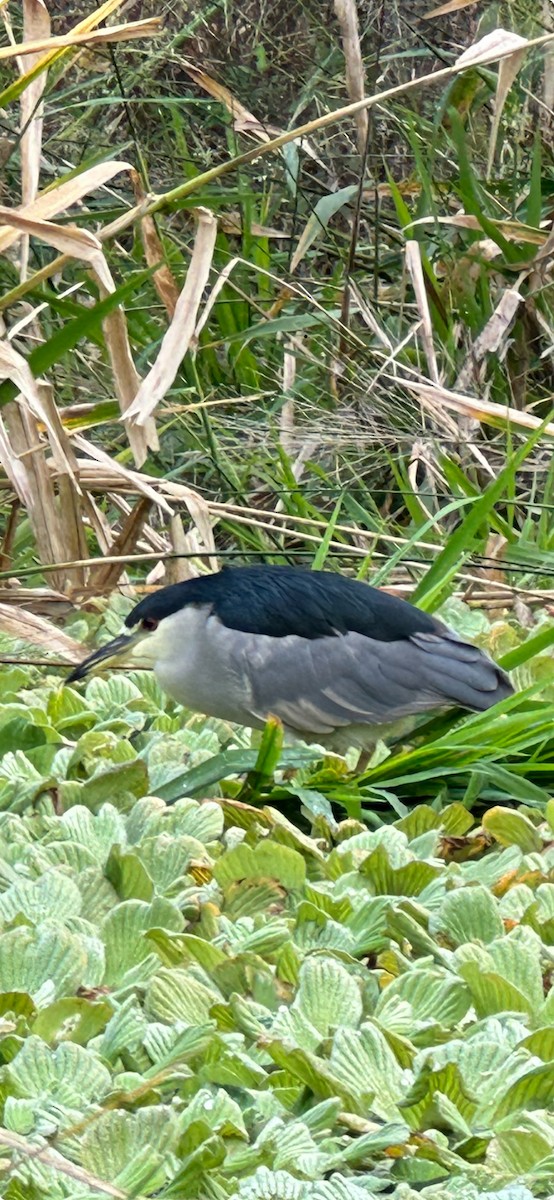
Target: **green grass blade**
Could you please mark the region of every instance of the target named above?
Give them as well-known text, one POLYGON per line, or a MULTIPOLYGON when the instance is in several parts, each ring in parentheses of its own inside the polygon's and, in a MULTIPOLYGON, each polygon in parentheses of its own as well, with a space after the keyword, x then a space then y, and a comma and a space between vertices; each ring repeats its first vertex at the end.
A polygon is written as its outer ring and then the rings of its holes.
MULTIPOLYGON (((49 339, 32 351, 27 360, 33 374, 37 378, 58 362, 92 331, 97 330, 106 316, 143 286, 153 273, 152 269, 146 269, 133 275, 113 293, 90 308, 83 308, 83 314, 69 321, 49 339)), ((0 407, 13 400, 19 390, 15 384, 6 379, 0 386, 0 407)))
POLYGON ((413 602, 428 611, 433 611, 445 597, 446 593, 463 562, 475 548, 474 541, 482 524, 486 521, 495 504, 500 500, 522 464, 539 441, 548 422, 548 417, 542 424, 511 457, 495 479, 465 517, 460 526, 449 538, 444 548, 418 585, 412 598, 413 602))
POLYGON ((321 543, 314 557, 312 565, 312 570, 322 570, 325 564, 331 543, 333 539, 336 525, 338 522, 342 506, 342 495, 338 500, 331 516, 321 543))
POLYGON ((499 659, 499 664, 505 671, 510 671, 522 665, 554 644, 554 625, 548 624, 546 628, 541 628, 538 633, 525 640, 522 644, 508 652, 499 659))

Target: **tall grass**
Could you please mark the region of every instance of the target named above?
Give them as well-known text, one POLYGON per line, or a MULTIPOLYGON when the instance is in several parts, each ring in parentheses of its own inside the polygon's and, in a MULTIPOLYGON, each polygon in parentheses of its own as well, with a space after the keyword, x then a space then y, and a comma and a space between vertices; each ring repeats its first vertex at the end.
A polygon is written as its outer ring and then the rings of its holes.
POLYGON ((162 27, 147 21, 100 29, 102 14, 119 21, 115 0, 78 21, 70 13, 52 30, 43 16, 43 49, 16 59, 9 43, 36 35, 32 8, 23 3, 6 32, 1 84, 8 139, 0 236, 3 321, 0 460, 2 465, 3 575, 50 587, 72 600, 103 594, 158 564, 154 579, 177 578, 226 556, 314 562, 370 576, 433 609, 454 592, 495 613, 519 603, 542 610, 553 572, 551 373, 552 293, 549 287, 551 180, 549 118, 541 99, 550 44, 533 12, 513 14, 514 30, 491 35, 489 18, 458 30, 478 48, 460 61, 461 44, 429 44, 429 27, 402 47, 389 20, 379 26, 377 74, 374 30, 364 29, 354 6, 336 3, 329 25, 307 6, 298 12, 298 43, 287 24, 258 25, 254 5, 243 33, 253 52, 250 74, 235 50, 237 12, 215 3, 206 14, 210 32, 204 36, 196 17, 162 27), (227 66, 209 61, 216 29, 227 47, 227 66), (63 31, 67 44, 47 40, 63 31), (283 74, 280 92, 271 69, 283 74))

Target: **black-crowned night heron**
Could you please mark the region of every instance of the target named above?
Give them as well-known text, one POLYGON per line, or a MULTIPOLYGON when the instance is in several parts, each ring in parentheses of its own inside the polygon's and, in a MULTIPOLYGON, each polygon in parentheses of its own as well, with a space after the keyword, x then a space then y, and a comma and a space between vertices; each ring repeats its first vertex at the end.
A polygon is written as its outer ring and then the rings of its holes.
POLYGON ((407 719, 423 712, 456 706, 475 711, 485 710, 514 692, 507 676, 483 651, 465 641, 437 619, 398 598, 336 574, 283 566, 268 565, 233 568, 166 587, 140 600, 124 622, 131 632, 120 636, 91 655, 70 674, 68 682, 79 680, 100 664, 110 662, 152 666, 162 688, 185 708, 250 727, 261 728, 269 715, 280 717, 286 731, 295 737, 341 749, 354 745, 366 750, 383 732, 404 731, 407 719))

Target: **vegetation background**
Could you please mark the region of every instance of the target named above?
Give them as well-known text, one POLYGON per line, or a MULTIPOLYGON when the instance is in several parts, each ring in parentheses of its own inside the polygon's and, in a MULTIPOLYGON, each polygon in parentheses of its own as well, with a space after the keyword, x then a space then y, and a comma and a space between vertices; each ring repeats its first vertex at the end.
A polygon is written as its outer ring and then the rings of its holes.
POLYGON ((360 1200, 379 1193, 401 1200, 528 1200, 554 1191, 554 1044, 552 1034, 554 696, 552 594, 554 566, 553 361, 554 32, 549 4, 452 0, 438 9, 373 0, 122 3, 49 5, 47 0, 0 5, 0 518, 0 687, 0 1194, 10 1200, 91 1200, 99 1196, 360 1200), (364 776, 308 747, 284 748, 272 724, 258 746, 243 732, 168 705, 147 672, 90 681, 84 694, 60 687, 64 665, 82 657, 83 643, 113 636, 138 591, 229 562, 262 560, 342 569, 438 611, 514 671, 519 693, 493 713, 433 722, 415 746, 380 747, 364 776))

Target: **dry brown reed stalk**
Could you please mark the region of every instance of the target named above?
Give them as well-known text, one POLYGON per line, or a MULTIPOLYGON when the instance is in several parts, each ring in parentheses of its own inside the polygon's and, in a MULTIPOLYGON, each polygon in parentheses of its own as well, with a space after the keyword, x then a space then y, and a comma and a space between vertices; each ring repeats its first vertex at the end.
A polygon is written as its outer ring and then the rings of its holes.
MULTIPOLYGON (((202 311, 202 298, 211 273, 217 225, 213 214, 204 208, 197 211, 198 228, 182 293, 163 261, 163 247, 152 219, 154 214, 231 170, 346 118, 359 118, 359 136, 366 127, 368 109, 413 90, 451 77, 468 66, 499 60, 509 65, 512 76, 529 46, 548 44, 548 38, 514 41, 500 32, 493 44, 485 39, 451 67, 369 97, 363 97, 363 73, 351 4, 336 0, 344 31, 350 30, 349 90, 357 101, 286 133, 269 131, 223 86, 193 65, 186 68, 198 84, 225 105, 239 131, 256 137, 256 147, 160 196, 145 196, 136 175, 132 175, 137 203, 97 236, 85 230, 53 221, 128 166, 120 161, 103 164, 36 196, 40 147, 40 113, 31 124, 33 139, 28 141, 24 206, 20 210, 0 209, 0 252, 20 239, 23 274, 26 240, 32 234, 62 252, 52 265, 54 271, 75 257, 87 263, 103 296, 116 288, 101 244, 138 222, 149 264, 156 267, 154 282, 170 319, 161 348, 148 374, 141 382, 133 360, 123 309, 115 309, 103 322, 114 386, 137 467, 145 463, 148 447, 156 447, 156 431, 152 418, 171 386, 186 352, 194 352, 219 292, 229 280, 238 256, 219 273, 202 311)), ((155 535, 146 517, 152 505, 168 518, 174 547, 191 546, 218 566, 212 525, 224 516, 247 526, 316 544, 326 523, 237 506, 206 503, 193 489, 152 479, 117 462, 81 435, 67 434, 50 398, 38 408, 39 389, 23 378, 22 363, 4 350, 6 373, 21 389, 17 407, 11 409, 11 426, 0 430, 0 457, 22 504, 28 504, 42 558, 53 567, 62 561, 82 564, 81 577, 73 575, 73 585, 84 589, 89 582, 85 528, 92 527, 106 556, 100 584, 116 586, 121 566, 143 536, 151 546, 155 535), (104 489, 114 497, 139 496, 138 504, 121 510, 120 532, 112 532, 94 497, 104 489), (192 528, 184 530, 179 510, 186 508, 192 528)), ((436 413, 469 411, 480 420, 497 419, 497 407, 440 388, 430 317, 417 243, 410 241, 405 255, 415 292, 430 382, 416 372, 402 383, 420 396, 421 402, 436 413)), ((18 82, 22 96, 36 82, 35 104, 40 101, 39 77, 45 79, 48 64, 87 37, 91 43, 125 35, 150 35, 153 27, 144 22, 92 33, 92 26, 119 6, 116 0, 111 0, 64 39, 46 39, 45 47, 28 45, 18 51, 40 55, 18 82)), ((378 535, 339 524, 335 532, 373 546, 378 535)), ((287 294, 301 295, 318 306, 303 286, 286 283, 287 294)), ((519 426, 535 428, 535 417, 517 412, 519 426)), ((403 538, 379 534, 380 540, 402 545, 403 538)), ((393 365, 396 349, 381 337, 393 365)), ((292 378, 294 358, 289 354, 286 378, 292 378)), ((55 584, 62 589, 68 582, 55 572, 55 584)), ((372 317, 366 304, 364 320, 371 325, 372 317)), ((434 552, 437 546, 421 541, 421 546, 434 552)), ((352 552, 367 553, 367 547, 354 546, 352 552)), ((339 551, 344 545, 337 539, 330 544, 339 551)), ((498 104, 504 99, 499 81, 498 104)), ((501 410, 512 421, 512 411, 501 410)), ((300 341, 291 336, 290 347, 300 341)))
MULTIPOLYGON (((356 102, 363 101, 365 96, 365 75, 360 42, 357 5, 355 0, 334 0, 335 14, 339 23, 346 69, 346 88, 351 101, 356 102)), ((365 156, 368 134, 368 111, 362 108, 355 116, 358 150, 361 157, 365 156)))

